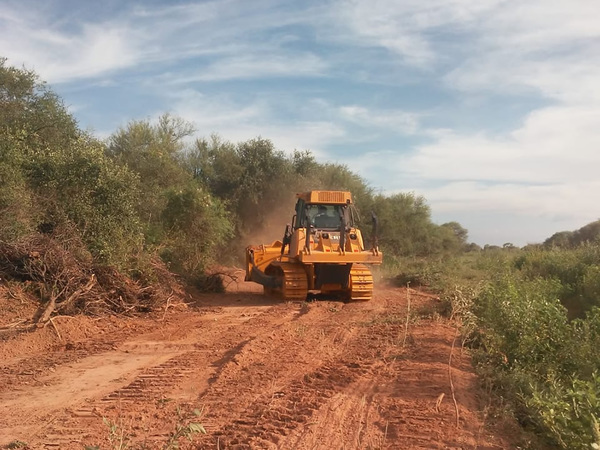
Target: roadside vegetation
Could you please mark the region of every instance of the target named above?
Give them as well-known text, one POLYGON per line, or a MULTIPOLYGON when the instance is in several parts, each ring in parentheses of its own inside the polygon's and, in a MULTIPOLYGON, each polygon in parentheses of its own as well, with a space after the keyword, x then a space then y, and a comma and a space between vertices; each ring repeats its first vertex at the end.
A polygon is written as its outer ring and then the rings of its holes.
POLYGON ((40 303, 34 322, 46 322, 57 314, 140 313, 162 307, 173 291, 188 283, 203 289, 214 284, 210 277, 213 266, 240 264, 246 245, 280 239, 293 211, 294 193, 314 189, 351 190, 362 219, 362 229, 369 242, 371 211, 379 216, 379 244, 385 255, 383 274, 399 285, 422 286, 439 291, 444 311, 461 321, 465 343, 473 348, 475 362, 484 383, 500 407, 514 415, 524 427, 535 432, 546 446, 579 449, 600 448, 600 220, 573 232, 558 232, 542 244, 520 249, 511 244, 481 247, 468 242, 468 232, 458 223, 434 224, 425 198, 411 193, 385 195, 374 192, 362 178, 343 164, 319 162, 309 150, 281 151, 263 137, 235 143, 213 135, 196 140, 192 137, 212 130, 196 130, 182 119, 166 114, 156 120, 131 120, 103 142, 80 128, 59 97, 31 71, 10 67, 0 57, 0 281, 9 292, 22 292, 40 303))
POLYGON ((412 264, 408 261, 402 274, 395 279, 399 283, 424 284, 440 293, 441 309, 461 322, 464 343, 472 348, 475 364, 483 384, 493 399, 495 415, 499 418, 508 415, 515 417, 524 428, 535 434, 535 438, 524 438, 524 446, 532 448, 552 448, 581 449, 600 448, 600 432, 598 421, 600 414, 600 324, 600 220, 573 232, 558 233, 539 245, 531 245, 519 250, 509 243, 503 247, 488 247, 480 251, 468 252, 441 263, 430 260, 412 264), (570 240, 556 240, 556 236, 575 236, 570 240))

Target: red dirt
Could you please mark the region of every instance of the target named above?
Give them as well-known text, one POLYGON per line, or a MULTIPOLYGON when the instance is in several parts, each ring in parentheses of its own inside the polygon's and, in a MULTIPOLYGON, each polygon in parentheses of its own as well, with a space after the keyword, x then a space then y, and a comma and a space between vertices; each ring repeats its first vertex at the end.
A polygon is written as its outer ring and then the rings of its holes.
MULTIPOLYGON (((436 301, 431 295, 398 288, 379 288, 371 302, 346 304, 338 302, 284 303, 263 296, 255 285, 242 283, 226 294, 196 295, 188 306, 180 302, 152 317, 126 318, 57 317, 47 327, 26 333, 0 333, 0 447, 21 440, 31 449, 136 448, 157 449, 166 447, 172 433, 194 421, 202 424, 207 433, 179 439, 180 448, 217 449, 491 449, 512 448, 511 440, 493 433, 484 423, 482 397, 466 351, 452 347, 457 332, 452 323, 433 314, 436 301), (412 314, 405 334, 407 301, 410 296, 412 314), (451 381, 458 410, 457 421, 451 381), (119 446, 122 439, 129 447, 119 446)), ((0 327, 17 323, 19 314, 32 313, 22 301, 0 293, 0 327)))

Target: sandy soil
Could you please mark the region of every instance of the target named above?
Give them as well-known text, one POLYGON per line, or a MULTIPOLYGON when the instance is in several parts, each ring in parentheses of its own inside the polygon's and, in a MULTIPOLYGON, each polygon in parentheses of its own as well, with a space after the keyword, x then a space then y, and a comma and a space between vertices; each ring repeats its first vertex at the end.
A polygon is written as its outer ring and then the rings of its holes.
POLYGON ((31 449, 152 449, 171 448, 212 449, 488 449, 512 448, 510 440, 484 424, 483 401, 467 352, 454 345, 457 332, 451 323, 434 315, 436 300, 432 295, 396 288, 378 288, 371 303, 344 303, 332 301, 285 303, 264 297, 257 286, 239 282, 226 294, 198 295, 150 317, 127 318, 56 317, 50 325, 30 333, 5 331, 34 308, 21 299, 0 295, 0 324, 6 330, 0 335, 0 447, 23 442, 31 449), (185 436, 190 423, 201 423, 207 433, 185 436), (410 298, 411 314, 406 331, 407 306, 410 298))

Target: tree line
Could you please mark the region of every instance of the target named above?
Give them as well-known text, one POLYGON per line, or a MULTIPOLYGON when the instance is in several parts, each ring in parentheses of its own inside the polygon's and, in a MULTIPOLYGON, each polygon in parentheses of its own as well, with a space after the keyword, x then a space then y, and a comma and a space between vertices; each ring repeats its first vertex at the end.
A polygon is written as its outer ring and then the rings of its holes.
POLYGON ((157 120, 131 120, 104 141, 81 129, 62 101, 33 71, 9 66, 4 59, 0 59, 0 243, 14 243, 35 234, 59 237, 64 241, 75 237, 81 241, 89 258, 99 265, 113 267, 134 276, 145 273, 150 261, 159 260, 175 273, 193 279, 213 264, 234 264, 240 260, 245 246, 281 238, 286 222, 290 221, 297 192, 314 189, 336 189, 352 191, 358 209, 364 217, 362 228, 369 239, 371 210, 379 216, 380 246, 389 258, 453 254, 467 249, 467 231, 457 222, 440 225, 432 223, 430 209, 425 199, 413 193, 386 195, 374 192, 367 182, 343 164, 318 161, 309 150, 286 153, 275 148, 271 140, 260 137, 237 143, 227 141, 215 135, 196 140, 194 125, 166 113, 157 120))

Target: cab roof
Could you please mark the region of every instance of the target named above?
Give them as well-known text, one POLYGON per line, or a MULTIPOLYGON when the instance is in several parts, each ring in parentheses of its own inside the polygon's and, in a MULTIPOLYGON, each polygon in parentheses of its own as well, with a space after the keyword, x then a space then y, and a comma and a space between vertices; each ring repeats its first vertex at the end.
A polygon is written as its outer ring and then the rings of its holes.
POLYGON ((346 191, 334 191, 315 190, 302 193, 296 193, 296 198, 301 199, 306 203, 311 204, 345 204, 352 203, 352 197, 350 192, 346 191))

